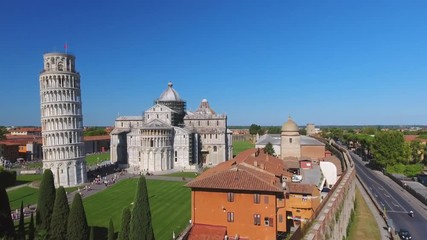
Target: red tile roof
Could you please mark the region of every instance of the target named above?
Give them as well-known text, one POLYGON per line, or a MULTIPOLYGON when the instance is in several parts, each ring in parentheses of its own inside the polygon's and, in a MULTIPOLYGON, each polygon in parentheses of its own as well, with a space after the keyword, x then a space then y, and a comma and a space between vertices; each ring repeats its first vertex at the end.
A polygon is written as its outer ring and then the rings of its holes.
POLYGON ((250 149, 241 153, 233 159, 220 164, 215 167, 208 170, 186 185, 191 188, 227 189, 238 190, 258 191, 279 192, 283 192, 280 182, 280 177, 283 175, 289 175, 283 167, 283 161, 277 158, 268 155, 256 149, 250 149))
POLYGON ((200 224, 194 224, 192 228, 189 233, 188 240, 223 240, 225 237, 227 229, 225 226, 219 226, 200 224))
POLYGON ((307 194, 312 194, 313 189, 314 185, 310 184, 294 183, 290 183, 292 182, 288 183, 287 184, 288 192, 290 193, 307 194))
POLYGON ((101 135, 99 136, 84 136, 84 141, 90 141, 105 140, 110 140, 110 135, 101 135))

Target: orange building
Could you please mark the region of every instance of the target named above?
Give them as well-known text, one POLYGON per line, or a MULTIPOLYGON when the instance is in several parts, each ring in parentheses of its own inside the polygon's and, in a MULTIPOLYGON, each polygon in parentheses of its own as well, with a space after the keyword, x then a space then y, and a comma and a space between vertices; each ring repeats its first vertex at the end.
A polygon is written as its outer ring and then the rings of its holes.
POLYGON ((284 160, 268 155, 256 149, 251 149, 243 152, 233 159, 208 170, 185 186, 191 187, 191 218, 193 226, 189 234, 189 240, 208 239, 283 239, 291 226, 299 225, 300 219, 310 218, 320 202, 318 189, 314 186, 307 184, 290 183, 293 174, 287 171, 284 160))

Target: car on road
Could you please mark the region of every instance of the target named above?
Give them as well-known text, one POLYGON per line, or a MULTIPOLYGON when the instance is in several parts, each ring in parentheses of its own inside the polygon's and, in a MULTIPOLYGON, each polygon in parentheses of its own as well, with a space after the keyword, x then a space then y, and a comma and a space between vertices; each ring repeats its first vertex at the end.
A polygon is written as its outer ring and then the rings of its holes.
POLYGON ((411 235, 408 230, 402 229, 401 229, 398 234, 399 234, 400 239, 404 239, 407 240, 412 239, 411 235))

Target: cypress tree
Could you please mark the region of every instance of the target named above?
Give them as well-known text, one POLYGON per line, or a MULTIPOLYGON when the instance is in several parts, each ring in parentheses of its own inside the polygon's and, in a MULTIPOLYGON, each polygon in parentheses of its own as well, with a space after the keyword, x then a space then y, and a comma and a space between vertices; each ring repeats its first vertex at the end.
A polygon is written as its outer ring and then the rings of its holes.
POLYGON ((50 228, 50 232, 48 233, 49 237, 49 239, 56 240, 62 240, 66 238, 67 229, 67 225, 69 213, 69 208, 67 196, 64 187, 59 187, 56 192, 56 194, 52 217, 50 228))
POLYGON ((80 194, 75 194, 69 215, 67 226, 67 238, 65 239, 72 240, 87 240, 89 237, 89 229, 82 200, 80 194))
POLYGON ((33 213, 31 213, 31 217, 29 225, 28 234, 28 240, 34 240, 35 238, 35 233, 34 220, 33 213))
POLYGON ((125 207, 123 210, 122 215, 121 230, 119 234, 119 240, 129 240, 130 224, 131 217, 131 213, 129 207, 125 207))
POLYGON ((95 240, 95 238, 94 227, 92 227, 94 226, 90 227, 90 233, 89 240, 95 240))
POLYGON ((39 190, 39 196, 37 205, 36 216, 36 225, 37 229, 42 235, 47 233, 49 231, 55 198, 55 190, 53 174, 49 169, 44 170, 43 178, 39 190))
POLYGON ((111 218, 110 217, 108 232, 108 240, 115 240, 115 234, 113 222, 111 218))
POLYGON ((15 185, 16 177, 16 172, 12 171, 7 171, 0 167, 0 238, 15 238, 15 233, 14 224, 11 216, 11 212, 8 195, 7 196, 6 188, 15 185))
POLYGON ((145 177, 141 176, 138 182, 138 184, 134 203, 134 207, 132 211, 131 217, 130 232, 130 239, 135 240, 141 239, 144 240, 154 240, 154 235, 152 227, 151 219, 151 215, 149 203, 145 177))
POLYGON ((24 214, 23 201, 21 201, 20 214, 19 224, 18 231, 18 239, 22 239, 25 240, 25 231, 24 216, 25 218, 24 214))

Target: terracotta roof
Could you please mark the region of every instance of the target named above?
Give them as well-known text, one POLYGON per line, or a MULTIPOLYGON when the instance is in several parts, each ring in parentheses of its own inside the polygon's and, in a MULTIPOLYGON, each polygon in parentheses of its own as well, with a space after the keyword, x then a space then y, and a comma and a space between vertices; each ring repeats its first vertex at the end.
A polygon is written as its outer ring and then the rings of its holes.
POLYGON ((225 226, 219 226, 200 224, 194 224, 191 229, 188 238, 188 240, 223 240, 225 237, 227 229, 225 226))
POLYGON ((272 156, 268 155, 257 149, 249 149, 242 152, 232 160, 224 162, 206 171, 198 177, 186 185, 187 186, 193 188, 229 189, 237 190, 266 191, 279 192, 283 191, 280 182, 280 177, 283 175, 287 176, 289 175, 284 168, 284 164, 282 160, 272 156))
POLYGON ((423 143, 427 143, 427 139, 417 138, 420 136, 418 135, 404 135, 404 139, 406 142, 410 142, 418 140, 419 141, 423 143))
POLYGON ((110 140, 110 135, 101 135, 99 136, 84 136, 84 141, 89 141, 104 140, 110 140))
POLYGON ((28 128, 22 127, 24 128, 14 128, 9 130, 9 132, 41 132, 41 128, 39 127, 36 128, 32 127, 26 127, 28 128))
POLYGON ((307 194, 312 194, 312 190, 314 186, 315 185, 309 184, 293 183, 289 183, 288 182, 287 187, 289 193, 307 194))
POLYGON ((215 174, 209 174, 209 176, 201 178, 197 178, 187 184, 186 186, 192 188, 226 189, 237 190, 257 191, 278 192, 282 192, 280 181, 274 177, 274 175, 270 174, 263 170, 255 168, 256 167, 245 166, 245 164, 235 164, 232 168, 219 172, 215 174))

